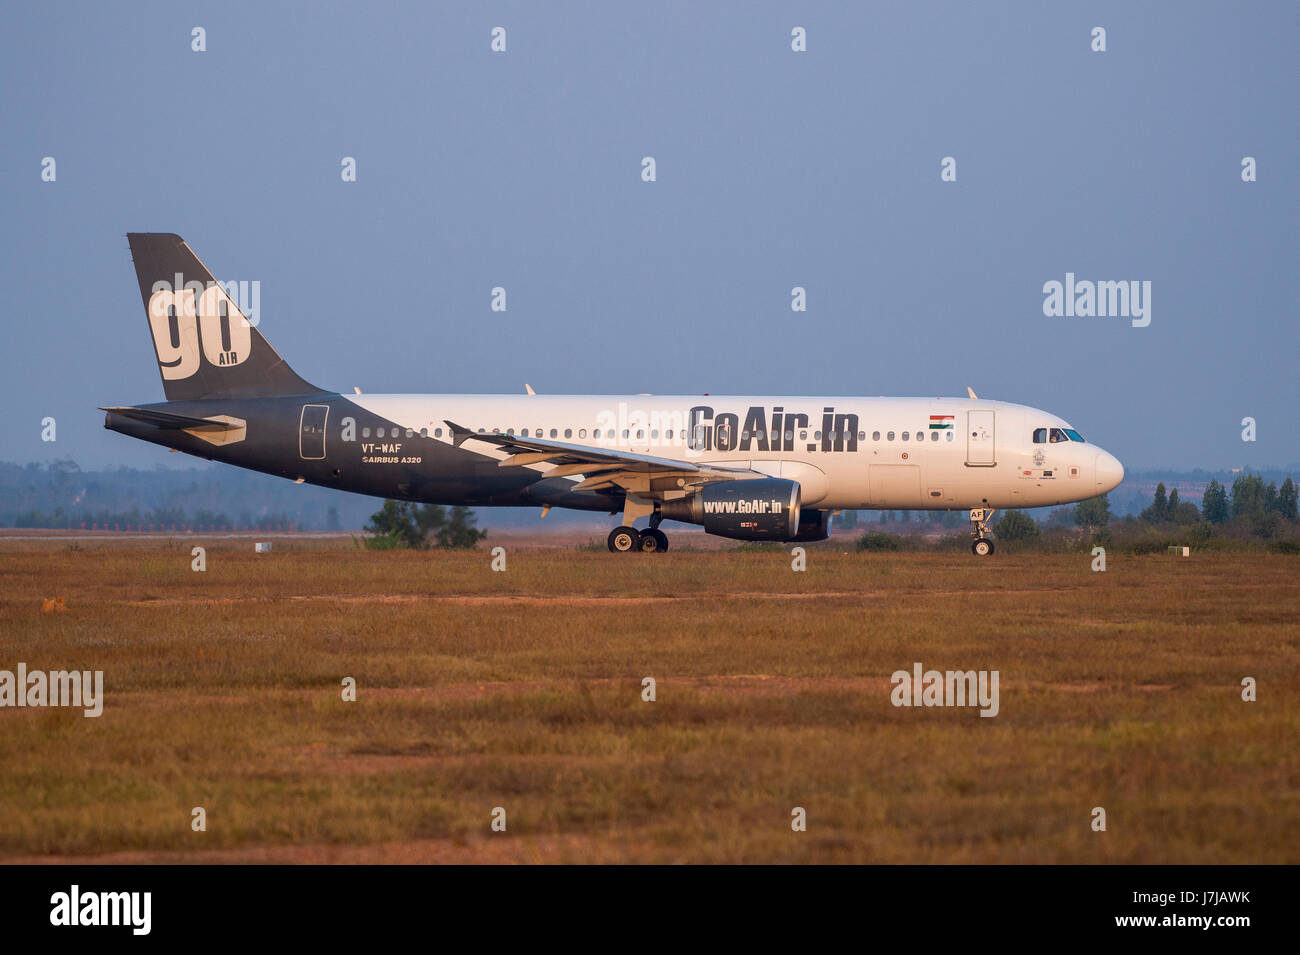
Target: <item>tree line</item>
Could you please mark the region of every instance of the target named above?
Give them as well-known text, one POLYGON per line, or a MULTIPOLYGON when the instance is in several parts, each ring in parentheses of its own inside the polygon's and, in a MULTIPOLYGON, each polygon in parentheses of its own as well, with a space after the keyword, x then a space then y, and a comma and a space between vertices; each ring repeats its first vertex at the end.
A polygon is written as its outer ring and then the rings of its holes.
MULTIPOLYGON (((1163 482, 1157 484, 1151 503, 1137 515, 1115 520, 1106 495, 1084 501, 1071 508, 1059 508, 1048 519, 1048 527, 1072 524, 1085 530, 1091 543, 1104 546, 1113 540, 1112 527, 1130 535, 1142 531, 1181 531, 1188 540, 1202 542, 1212 537, 1253 538, 1264 540, 1293 541, 1300 526, 1297 483, 1288 475, 1281 483, 1267 482, 1259 475, 1245 474, 1234 479, 1230 489, 1212 478, 1203 493, 1200 505, 1180 499, 1177 489, 1167 490, 1163 482)), ((994 534, 1003 540, 1032 541, 1042 537, 1042 529, 1028 514, 1014 510, 1005 513, 994 526, 994 534)))

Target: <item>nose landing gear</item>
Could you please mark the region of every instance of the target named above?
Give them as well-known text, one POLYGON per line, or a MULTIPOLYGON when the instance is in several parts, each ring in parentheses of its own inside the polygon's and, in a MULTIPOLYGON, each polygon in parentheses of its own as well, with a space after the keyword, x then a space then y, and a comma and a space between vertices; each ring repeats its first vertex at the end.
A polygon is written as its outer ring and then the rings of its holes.
POLYGON ((971 548, 974 555, 982 557, 990 555, 994 552, 994 543, 992 539, 989 524, 996 509, 990 508, 972 508, 969 513, 972 526, 972 532, 975 537, 971 548))

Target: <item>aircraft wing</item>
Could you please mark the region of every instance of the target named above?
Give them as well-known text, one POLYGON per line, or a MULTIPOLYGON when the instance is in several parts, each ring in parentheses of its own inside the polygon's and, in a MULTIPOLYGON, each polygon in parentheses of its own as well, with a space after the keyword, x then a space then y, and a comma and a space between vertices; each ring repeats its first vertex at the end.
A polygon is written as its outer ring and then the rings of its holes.
POLYGON ((526 438, 509 434, 473 432, 447 420, 454 444, 459 447, 465 440, 478 440, 497 447, 507 454, 498 464, 503 467, 549 464, 548 477, 583 475, 585 479, 573 490, 592 490, 616 485, 652 497, 663 491, 680 491, 684 488, 716 481, 761 478, 767 476, 752 470, 691 463, 683 460, 538 438, 526 438))

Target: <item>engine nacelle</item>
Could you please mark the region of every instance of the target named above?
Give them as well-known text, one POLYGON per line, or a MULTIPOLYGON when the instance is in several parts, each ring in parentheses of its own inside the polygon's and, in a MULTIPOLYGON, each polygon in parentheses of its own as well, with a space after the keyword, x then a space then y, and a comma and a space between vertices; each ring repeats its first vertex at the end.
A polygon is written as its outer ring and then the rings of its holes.
POLYGON ((796 482, 775 477, 749 480, 733 480, 707 484, 691 497, 662 503, 661 514, 666 518, 701 525, 707 533, 739 540, 756 541, 785 541, 795 539, 800 526, 800 485, 796 482))
POLYGON ((789 540, 803 542, 810 542, 826 540, 830 536, 833 514, 830 509, 806 508, 801 508, 797 535, 789 540))

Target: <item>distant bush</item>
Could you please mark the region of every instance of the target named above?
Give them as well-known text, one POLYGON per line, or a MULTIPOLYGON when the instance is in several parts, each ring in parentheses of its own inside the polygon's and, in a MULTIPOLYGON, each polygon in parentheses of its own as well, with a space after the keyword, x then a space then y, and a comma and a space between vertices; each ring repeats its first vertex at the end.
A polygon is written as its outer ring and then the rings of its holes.
POLYGON ((856 551, 899 551, 902 547, 902 543, 898 537, 879 531, 869 531, 859 537, 856 544, 856 551))
POLYGON ((1150 533, 1126 542, 1122 549, 1134 555, 1143 555, 1165 553, 1169 546, 1180 546, 1168 535, 1157 533, 1150 533))
POLYGON ((450 512, 440 505, 430 504, 420 505, 386 499, 381 510, 373 514, 366 528, 373 536, 365 539, 365 546, 370 549, 381 550, 404 548, 425 549, 431 546, 448 549, 470 549, 488 535, 475 527, 475 515, 469 508, 462 506, 451 507, 450 512))
POLYGON ((993 530, 997 539, 1007 541, 1031 541, 1038 540, 1041 536, 1041 532, 1037 524, 1030 516, 1019 510, 1009 510, 995 524, 993 530))
POLYGON ((1269 543, 1268 548, 1270 552, 1274 553, 1292 555, 1300 554, 1300 539, 1294 538, 1274 538, 1269 543))

